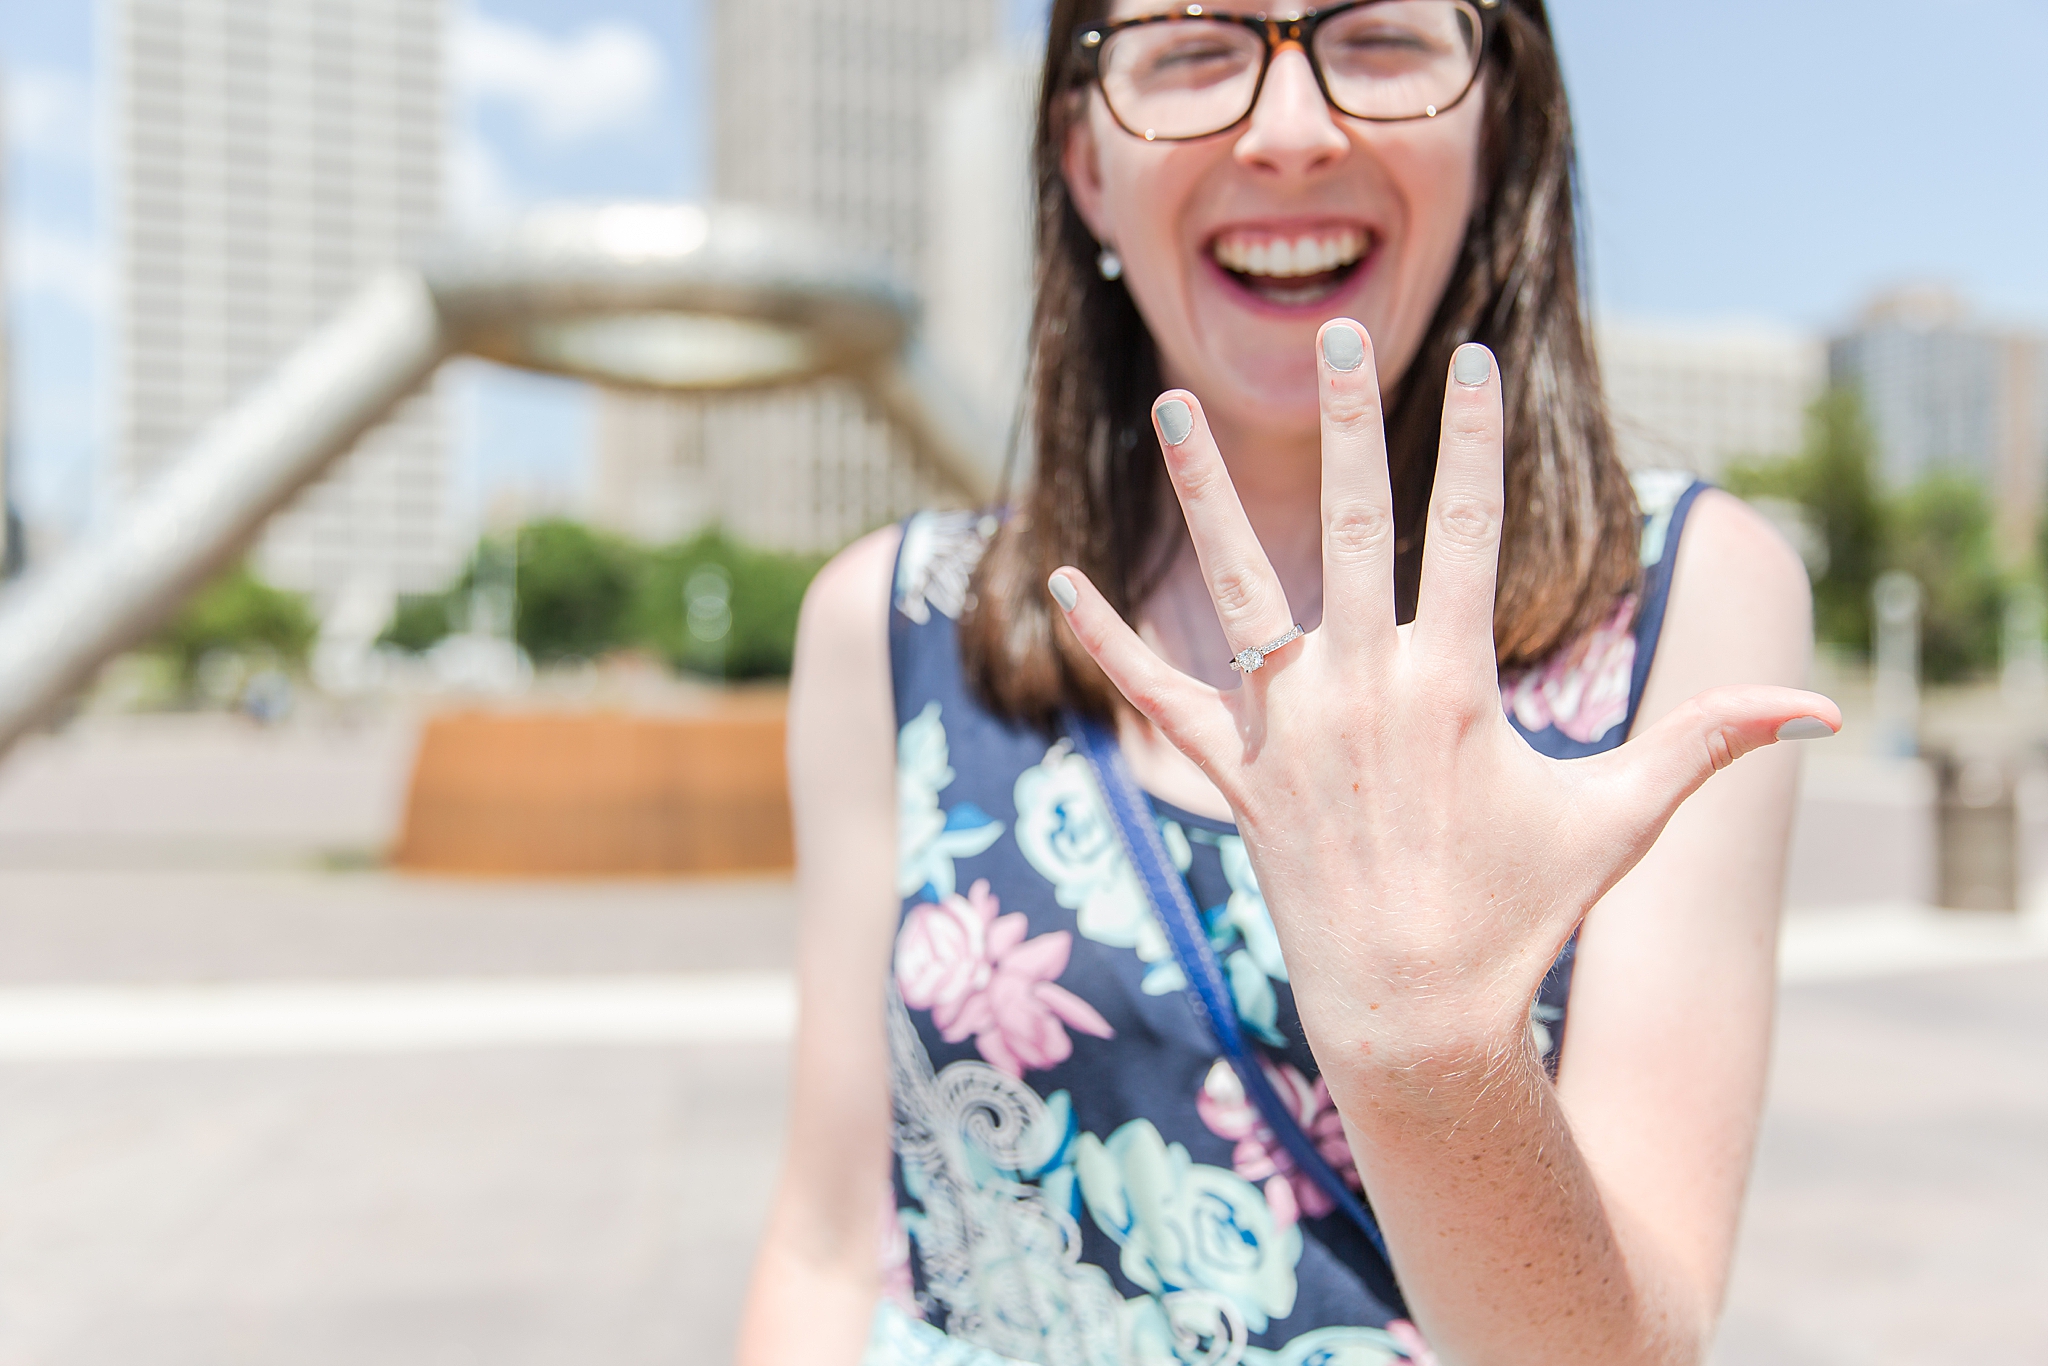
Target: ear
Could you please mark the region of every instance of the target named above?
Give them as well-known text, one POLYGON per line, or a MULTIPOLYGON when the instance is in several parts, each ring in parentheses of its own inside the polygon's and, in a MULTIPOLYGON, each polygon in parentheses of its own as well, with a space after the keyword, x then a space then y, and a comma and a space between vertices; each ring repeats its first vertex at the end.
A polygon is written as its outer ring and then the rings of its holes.
POLYGON ((1061 160, 1062 175, 1076 211, 1098 242, 1113 241, 1105 215, 1103 184, 1099 159, 1100 148, 1092 117, 1094 100, 1092 94, 1083 94, 1082 104, 1068 124, 1061 160))

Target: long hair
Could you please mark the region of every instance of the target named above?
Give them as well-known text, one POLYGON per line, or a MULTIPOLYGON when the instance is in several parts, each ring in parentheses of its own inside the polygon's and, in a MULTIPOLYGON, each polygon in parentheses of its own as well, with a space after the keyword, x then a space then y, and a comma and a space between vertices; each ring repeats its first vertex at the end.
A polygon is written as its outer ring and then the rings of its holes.
MULTIPOLYGON (((1503 669, 1535 663, 1605 619, 1638 581, 1637 504, 1614 450, 1580 296, 1574 148, 1568 103, 1542 0, 1507 0, 1486 57, 1479 193, 1455 269, 1418 352, 1385 401, 1397 544, 1396 602, 1403 621, 1414 612, 1448 363, 1459 344, 1482 341, 1499 357, 1506 420, 1505 513, 1494 623, 1497 657, 1503 669)), ((1100 278, 1097 244, 1072 204, 1060 165, 1067 135, 1085 106, 1086 76, 1073 55, 1076 32, 1102 18, 1106 0, 1055 0, 1034 140, 1037 252, 1029 402, 1035 459, 1026 485, 1005 499, 1011 510, 978 567, 961 638, 967 676, 993 710, 1044 727, 1066 706, 1105 718, 1117 704, 1115 690, 1056 618, 1043 583, 1059 564, 1075 564, 1127 618, 1158 584, 1185 529, 1151 430, 1149 408, 1162 386, 1157 347, 1123 284, 1100 278)))

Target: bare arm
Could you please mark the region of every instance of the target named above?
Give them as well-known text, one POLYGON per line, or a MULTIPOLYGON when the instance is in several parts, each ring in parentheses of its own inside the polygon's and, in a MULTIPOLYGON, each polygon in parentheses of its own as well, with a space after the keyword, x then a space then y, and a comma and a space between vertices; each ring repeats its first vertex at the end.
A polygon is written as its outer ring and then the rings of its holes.
MULTIPOLYGON (((1385 1082, 1391 1101, 1355 1140, 1419 1322, 1448 1362, 1547 1360, 1567 1344, 1574 1362, 1695 1363, 1704 1357, 1723 1295, 1764 1086, 1773 1000, 1775 936, 1796 770, 1794 749, 1774 746, 1719 774, 1676 812, 1650 852, 1590 912, 1580 936, 1563 1066, 1552 1089, 1530 1047, 1505 1037, 1449 1066, 1423 1064, 1385 1082)), ((1767 523, 1726 494, 1706 493, 1693 510, 1681 548, 1666 625, 1637 726, 1645 730, 1704 689, 1735 682, 1800 684, 1811 644, 1805 571, 1767 523)))
POLYGON ((891 527, 858 541, 825 567, 806 596, 798 633, 788 733, 801 917, 798 970, 801 1006, 785 1164, 744 1309, 739 1356, 742 1366, 854 1364, 861 1355, 878 1295, 877 1244, 888 1170, 889 1110, 883 994, 896 915, 894 733, 887 639, 890 579, 899 533, 891 527))
MULTIPOLYGON (((1594 908, 1581 933, 1558 1093, 1584 1158, 1600 1185, 1608 1217, 1645 1248, 1636 1280, 1668 1283, 1685 1345, 1703 1347, 1721 1306, 1765 1086, 1776 983, 1776 938, 1799 757, 1795 747, 1774 745, 1719 774, 1677 812, 1648 856, 1594 908)), ((1803 566, 1766 521, 1730 495, 1711 491, 1698 498, 1681 545, 1664 634, 1636 725, 1647 729, 1705 689, 1742 681, 1803 686, 1811 660, 1810 598, 1803 566)))
MULTIPOLYGON (((1550 1362, 1687 1365, 1701 1359, 1718 1303, 1761 1082, 1777 861, 1783 857, 1786 768, 1769 766, 1698 808, 1684 806, 1714 775, 1781 736, 1833 731, 1840 713, 1827 699, 1792 689, 1805 663, 1805 587, 1795 562, 1732 502, 1701 507, 1650 706, 1668 713, 1615 752, 1567 763, 1537 754, 1504 719, 1494 667, 1493 606, 1504 504, 1498 370, 1481 348, 1466 347, 1452 366, 1414 623, 1393 621, 1393 511, 1372 365, 1341 372, 1323 363, 1323 626, 1225 691, 1167 667, 1074 569, 1060 571, 1069 624, 1133 705, 1210 778, 1233 809, 1285 952, 1303 1025, 1341 1115, 1411 1308, 1442 1359, 1465 1366, 1550 1362), (1551 960, 1582 919, 1588 935, 1562 1087, 1549 1083, 1527 1029, 1527 1007, 1551 960), (1747 1014, 1724 1038, 1684 1038, 1679 1010, 1703 1000, 1747 1014)), ((1245 517, 1194 395, 1173 392, 1156 409, 1167 464, 1220 619, 1234 647, 1274 639, 1292 620, 1285 594, 1245 517)))

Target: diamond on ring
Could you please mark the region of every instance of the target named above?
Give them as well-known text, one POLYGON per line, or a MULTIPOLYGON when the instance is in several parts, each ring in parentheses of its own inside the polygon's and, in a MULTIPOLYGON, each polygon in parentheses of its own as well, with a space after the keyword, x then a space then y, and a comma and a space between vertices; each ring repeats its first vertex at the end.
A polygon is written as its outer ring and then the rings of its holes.
POLYGON ((1300 638, 1305 634, 1304 628, 1298 622, 1289 631, 1262 646, 1244 648, 1231 659, 1231 667, 1242 673, 1249 674, 1261 668, 1270 654, 1300 638))

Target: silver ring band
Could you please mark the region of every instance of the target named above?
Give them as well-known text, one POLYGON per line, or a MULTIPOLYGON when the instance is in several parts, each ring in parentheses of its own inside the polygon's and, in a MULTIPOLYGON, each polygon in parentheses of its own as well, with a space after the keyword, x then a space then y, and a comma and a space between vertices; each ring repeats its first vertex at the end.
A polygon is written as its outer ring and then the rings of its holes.
POLYGON ((1270 654, 1304 636, 1306 630, 1297 622, 1291 629, 1265 645, 1241 650, 1231 659, 1230 666, 1241 673, 1249 674, 1261 668, 1270 654))

